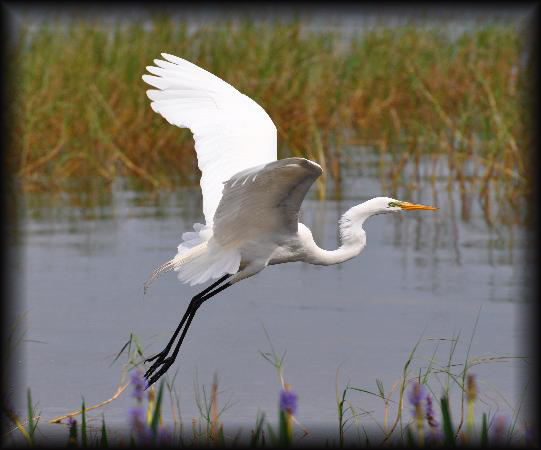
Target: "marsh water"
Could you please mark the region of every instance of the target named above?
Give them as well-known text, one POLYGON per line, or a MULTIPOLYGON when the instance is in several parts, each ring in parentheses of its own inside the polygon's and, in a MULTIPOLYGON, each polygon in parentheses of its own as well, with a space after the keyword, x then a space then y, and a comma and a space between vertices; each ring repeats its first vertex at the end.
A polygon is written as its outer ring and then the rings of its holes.
MULTIPOLYGON (((453 338, 459 338, 453 357, 454 373, 460 373, 472 337, 469 359, 481 363, 470 369, 478 378, 484 410, 511 415, 522 394, 521 360, 507 357, 523 356, 521 312, 527 306, 523 262, 528 240, 519 226, 509 227, 487 222, 475 194, 464 200, 443 175, 432 182, 423 177, 397 189, 396 198, 439 206, 439 210, 374 216, 365 223, 367 246, 360 257, 334 267, 318 267, 297 263, 270 267, 259 274, 229 289, 200 308, 169 378, 178 370, 175 380, 182 420, 188 428, 199 414, 195 399, 196 385, 203 386, 208 394, 214 373, 219 379, 219 406, 228 405, 221 417, 225 424, 237 424, 248 430, 254 426, 257 412, 264 411, 271 422, 275 422, 280 384, 275 370, 259 353, 270 351, 269 337, 276 352, 283 356, 284 377, 298 395, 298 420, 309 428, 321 425, 337 426, 336 386, 350 385, 377 393, 376 378, 382 381, 387 393, 402 374, 403 366, 416 342, 421 339, 408 375, 413 377, 434 358, 444 366, 448 361, 453 338)), ((164 347, 192 296, 202 288, 182 285, 172 272, 159 278, 145 296, 142 286, 152 268, 174 256, 181 234, 202 220, 200 190, 196 187, 179 188, 176 192, 157 195, 130 190, 118 184, 105 205, 85 209, 66 205, 57 208, 46 196, 30 196, 25 207, 21 238, 17 245, 26 334, 25 350, 20 365, 24 366, 24 385, 31 388, 43 422, 79 408, 82 396, 88 406, 110 398, 119 386, 124 354, 113 364, 114 358, 133 333, 148 356, 164 347)), ((377 164, 351 163, 345 166, 341 200, 317 201, 314 187, 303 204, 302 219, 323 248, 337 248, 337 220, 346 209, 373 196, 393 194, 381 185, 377 164)), ((354 391, 347 394, 365 425, 383 421, 383 402, 375 396, 354 391)), ((90 416, 98 418, 103 411, 108 424, 122 426, 128 423, 128 408, 135 403, 128 392, 90 416)), ((449 378, 442 372, 432 377, 431 386, 437 396, 449 378)), ((170 418, 169 399, 164 410, 170 418)))

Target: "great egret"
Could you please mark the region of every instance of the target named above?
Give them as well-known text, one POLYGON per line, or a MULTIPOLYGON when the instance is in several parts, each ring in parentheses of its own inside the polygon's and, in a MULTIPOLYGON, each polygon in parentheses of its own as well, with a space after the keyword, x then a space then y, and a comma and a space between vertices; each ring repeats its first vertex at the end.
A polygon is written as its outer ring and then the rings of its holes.
POLYGON ((433 210, 437 208, 409 203, 386 197, 377 197, 349 209, 342 217, 339 224, 341 247, 333 251, 321 249, 315 242, 309 229, 299 221, 299 208, 309 188, 322 173, 321 167, 313 161, 297 157, 277 160, 277 130, 271 119, 261 106, 226 82, 205 70, 185 60, 162 52, 163 60, 156 59, 147 69, 153 75, 143 74, 143 80, 155 88, 147 91, 153 110, 161 115, 171 124, 190 129, 193 133, 201 178, 205 224, 194 224, 194 231, 184 233, 176 256, 155 270, 145 284, 145 289, 161 273, 172 270, 176 271, 180 280, 191 285, 203 283, 213 278, 219 279, 193 297, 180 323, 163 351, 145 361, 155 361, 144 375, 149 386, 156 382, 168 369, 176 358, 187 331, 200 305, 218 293, 238 282, 256 274, 269 265, 297 261, 320 265, 329 265, 344 262, 358 255, 365 248, 366 238, 362 225, 365 220, 374 214, 407 210, 433 210), (167 356, 181 331, 181 335, 171 355, 167 356))

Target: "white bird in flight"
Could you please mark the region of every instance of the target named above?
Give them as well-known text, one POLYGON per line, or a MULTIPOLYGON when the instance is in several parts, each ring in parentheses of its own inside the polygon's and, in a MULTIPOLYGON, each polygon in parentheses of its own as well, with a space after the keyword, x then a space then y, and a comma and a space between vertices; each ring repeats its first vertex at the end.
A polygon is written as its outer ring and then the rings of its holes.
POLYGON ((145 284, 145 290, 160 273, 175 270, 180 281, 194 285, 218 278, 214 283, 193 297, 180 323, 164 350, 144 362, 155 361, 145 374, 148 387, 156 382, 175 361, 187 331, 197 310, 202 303, 228 287, 259 272, 269 265, 298 261, 319 265, 331 265, 346 261, 360 254, 366 244, 366 236, 362 226, 364 221, 374 214, 407 210, 434 210, 438 208, 401 201, 386 197, 377 197, 349 209, 341 218, 339 224, 341 244, 337 250, 329 251, 321 248, 316 244, 308 227, 299 222, 299 210, 304 197, 313 183, 323 172, 317 163, 303 158, 295 157, 277 160, 277 129, 269 116, 261 106, 223 80, 190 62, 170 54, 162 53, 164 60, 154 59, 155 66, 146 67, 152 75, 144 74, 143 80, 155 88, 147 91, 153 109, 173 125, 190 129, 193 134, 201 178, 205 224, 194 224, 194 231, 184 233, 175 257, 156 269, 145 284), (168 356, 181 330, 181 335, 172 353, 168 356))

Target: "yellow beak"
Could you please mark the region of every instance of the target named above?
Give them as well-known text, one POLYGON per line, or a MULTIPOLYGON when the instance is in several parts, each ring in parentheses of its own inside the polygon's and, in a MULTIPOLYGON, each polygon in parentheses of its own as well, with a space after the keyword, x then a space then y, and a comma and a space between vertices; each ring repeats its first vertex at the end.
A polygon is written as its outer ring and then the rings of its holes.
POLYGON ((430 206, 428 206, 406 202, 402 202, 401 201, 400 206, 403 210, 437 210, 438 208, 430 206))

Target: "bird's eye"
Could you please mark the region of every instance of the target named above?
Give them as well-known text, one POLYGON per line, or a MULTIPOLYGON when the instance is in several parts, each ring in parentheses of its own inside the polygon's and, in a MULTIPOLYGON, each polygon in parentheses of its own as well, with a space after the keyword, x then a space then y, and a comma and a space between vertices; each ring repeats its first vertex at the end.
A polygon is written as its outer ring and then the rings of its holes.
POLYGON ((388 206, 389 208, 394 207, 398 207, 400 206, 398 202, 392 202, 394 201, 390 202, 389 201, 388 206))

